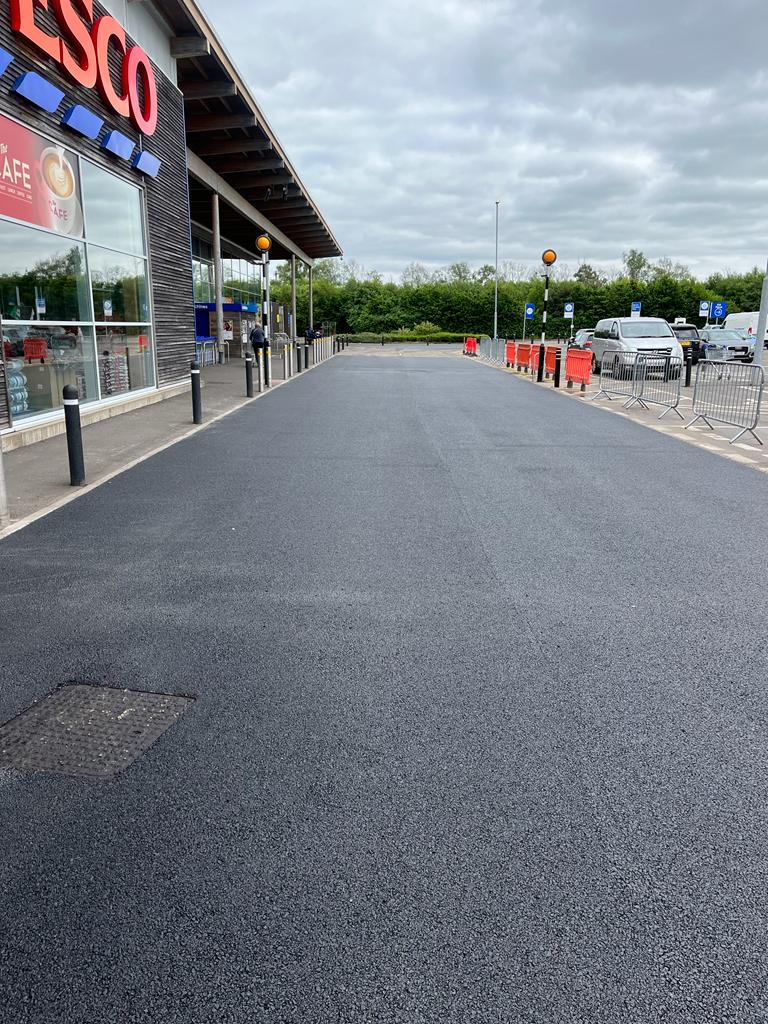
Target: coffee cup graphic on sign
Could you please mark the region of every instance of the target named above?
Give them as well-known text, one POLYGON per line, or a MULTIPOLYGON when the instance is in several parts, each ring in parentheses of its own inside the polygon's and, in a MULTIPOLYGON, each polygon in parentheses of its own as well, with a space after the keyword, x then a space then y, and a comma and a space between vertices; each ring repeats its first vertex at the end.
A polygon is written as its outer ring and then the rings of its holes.
POLYGON ((60 233, 68 235, 78 235, 82 233, 82 213, 77 194, 76 173, 65 151, 60 147, 46 147, 40 155, 38 165, 40 182, 43 190, 44 214, 48 227, 60 233))

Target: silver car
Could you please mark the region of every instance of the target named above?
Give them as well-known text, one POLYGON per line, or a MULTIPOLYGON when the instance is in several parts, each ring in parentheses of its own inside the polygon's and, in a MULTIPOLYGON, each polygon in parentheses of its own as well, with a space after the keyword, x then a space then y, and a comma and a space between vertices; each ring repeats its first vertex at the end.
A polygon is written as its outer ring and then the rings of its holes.
POLYGON ((592 343, 592 364, 594 372, 599 373, 604 354, 611 352, 619 352, 634 353, 644 351, 660 352, 683 360, 683 350, 668 323, 661 318, 643 317, 631 317, 602 319, 596 326, 592 343))
POLYGON ((719 328, 702 328, 700 332, 702 351, 702 357, 710 360, 751 362, 754 354, 754 339, 747 337, 740 330, 719 328))

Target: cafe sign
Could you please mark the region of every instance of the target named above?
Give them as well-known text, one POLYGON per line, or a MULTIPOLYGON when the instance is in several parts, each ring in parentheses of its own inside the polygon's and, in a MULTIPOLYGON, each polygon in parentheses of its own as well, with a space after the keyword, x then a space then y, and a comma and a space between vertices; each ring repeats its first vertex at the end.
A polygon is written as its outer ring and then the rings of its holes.
POLYGON ((69 77, 86 89, 97 87, 107 105, 118 115, 129 118, 144 135, 151 135, 156 131, 158 116, 157 86, 151 63, 145 51, 139 46, 127 46, 125 31, 118 21, 109 15, 93 19, 93 0, 50 0, 61 33, 53 36, 36 23, 35 7, 48 10, 49 0, 10 0, 12 28, 45 55, 60 65, 69 77), (120 86, 116 87, 109 69, 109 59, 112 52, 117 52, 121 69, 120 86))

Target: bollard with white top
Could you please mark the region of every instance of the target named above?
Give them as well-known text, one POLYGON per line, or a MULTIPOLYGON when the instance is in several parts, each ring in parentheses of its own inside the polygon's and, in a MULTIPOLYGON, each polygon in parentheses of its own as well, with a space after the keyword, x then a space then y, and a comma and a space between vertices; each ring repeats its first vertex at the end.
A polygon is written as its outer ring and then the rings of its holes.
POLYGON ((67 446, 71 486, 83 486, 86 481, 78 391, 74 385, 66 385, 63 389, 63 400, 67 446))

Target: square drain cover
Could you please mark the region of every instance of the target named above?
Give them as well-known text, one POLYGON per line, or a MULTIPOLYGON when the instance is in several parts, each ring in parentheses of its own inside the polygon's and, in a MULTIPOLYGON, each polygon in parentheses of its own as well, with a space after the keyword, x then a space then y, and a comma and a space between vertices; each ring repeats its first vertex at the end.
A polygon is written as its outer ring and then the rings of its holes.
POLYGON ((126 768, 156 741, 188 708, 194 698, 92 685, 72 684, 61 687, 0 728, 0 767, 45 771, 76 777, 111 778, 126 768))

